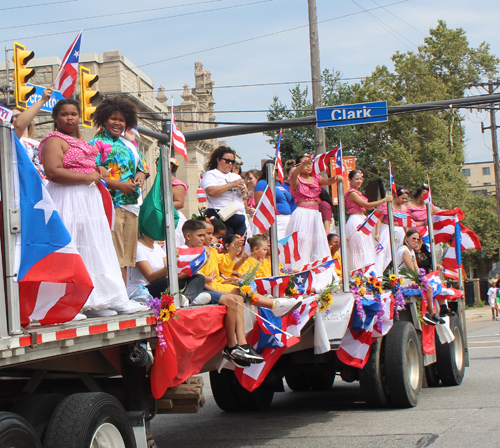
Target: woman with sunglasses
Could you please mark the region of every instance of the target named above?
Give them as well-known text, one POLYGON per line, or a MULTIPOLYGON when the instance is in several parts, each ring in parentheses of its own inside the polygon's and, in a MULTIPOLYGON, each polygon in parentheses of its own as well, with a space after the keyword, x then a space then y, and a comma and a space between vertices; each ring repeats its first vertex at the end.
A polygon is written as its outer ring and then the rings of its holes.
POLYGON ((227 235, 235 234, 240 235, 244 235, 247 229, 244 203, 243 198, 248 192, 244 181, 239 174, 232 173, 232 169, 235 163, 236 152, 228 146, 219 146, 211 154, 205 168, 206 172, 203 177, 201 185, 206 194, 209 207, 206 212, 206 217, 219 217, 219 211, 230 204, 236 205, 236 213, 232 216, 224 221, 227 231, 227 235))

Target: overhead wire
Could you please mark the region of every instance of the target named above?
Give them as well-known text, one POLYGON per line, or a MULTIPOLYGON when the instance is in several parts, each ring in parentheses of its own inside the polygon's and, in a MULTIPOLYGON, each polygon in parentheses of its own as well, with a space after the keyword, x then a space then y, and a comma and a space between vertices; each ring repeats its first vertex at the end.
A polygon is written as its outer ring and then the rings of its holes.
POLYGON ((36 4, 20 6, 10 7, 4 8, 0 8, 0 11, 4 11, 18 9, 30 8, 35 7, 48 6, 58 4, 69 3, 79 1, 81 0, 63 0, 61 1, 57 1, 48 3, 40 4, 36 4))
MULTIPOLYGON (((409 23, 405 21, 393 13, 389 10, 385 9, 385 7, 383 7, 384 10, 391 15, 400 21, 419 33, 425 37, 428 37, 428 35, 422 32, 413 26, 409 23)), ((372 2, 378 6, 382 6, 374 0, 371 0, 372 2)))

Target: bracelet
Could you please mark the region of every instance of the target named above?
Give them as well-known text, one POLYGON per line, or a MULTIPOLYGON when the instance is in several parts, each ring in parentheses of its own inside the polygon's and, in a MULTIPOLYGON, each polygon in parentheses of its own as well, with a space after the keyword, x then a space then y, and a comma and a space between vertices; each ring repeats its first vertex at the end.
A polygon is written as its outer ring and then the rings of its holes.
POLYGON ((239 248, 234 245, 234 243, 231 244, 231 245, 234 249, 238 250, 239 248))

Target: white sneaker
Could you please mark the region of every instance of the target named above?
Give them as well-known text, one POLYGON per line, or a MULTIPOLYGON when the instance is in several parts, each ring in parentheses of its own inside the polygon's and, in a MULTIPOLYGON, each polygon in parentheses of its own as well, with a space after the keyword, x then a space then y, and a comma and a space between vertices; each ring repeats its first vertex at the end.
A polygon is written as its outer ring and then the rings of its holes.
POLYGON ((289 314, 294 311, 302 305, 302 301, 297 299, 291 298, 279 298, 275 300, 277 301, 276 307, 272 310, 273 314, 277 317, 283 317, 289 314))
POLYGON ((117 312, 111 309, 102 309, 98 310, 90 310, 84 311, 84 313, 87 317, 91 318, 102 317, 108 317, 113 316, 118 314, 117 312))
POLYGON ((87 317, 85 314, 79 313, 69 322, 84 320, 88 318, 87 317))
POLYGON ((130 300, 124 304, 114 308, 112 309, 118 314, 130 314, 143 311, 147 311, 149 309, 148 308, 134 301, 130 300))
POLYGON ((198 296, 194 298, 191 304, 192 306, 201 305, 205 305, 210 303, 211 299, 211 298, 210 294, 206 292, 203 292, 198 295, 198 296))
POLYGON ((189 307, 190 303, 188 298, 182 294, 180 294, 180 300, 181 306, 182 308, 189 307))

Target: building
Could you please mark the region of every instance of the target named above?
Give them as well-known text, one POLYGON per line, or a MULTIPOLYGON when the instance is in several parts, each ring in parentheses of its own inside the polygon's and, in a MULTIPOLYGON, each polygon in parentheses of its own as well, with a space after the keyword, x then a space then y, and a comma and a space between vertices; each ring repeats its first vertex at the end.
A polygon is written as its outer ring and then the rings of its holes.
MULTIPOLYGON (((164 124, 169 128, 170 110, 163 86, 155 90, 153 80, 137 67, 118 50, 105 52, 101 55, 93 53, 80 55, 80 64, 90 69, 91 73, 99 75, 99 79, 94 88, 104 96, 123 95, 130 99, 138 109, 139 125, 160 132, 164 124)), ((183 132, 207 129, 216 127, 214 111, 213 84, 210 72, 203 68, 202 62, 196 61, 194 65, 194 86, 192 89, 185 83, 181 104, 174 108, 179 127, 183 132)), ((181 157, 176 157, 180 164, 176 175, 190 186, 186 200, 184 214, 188 217, 198 211, 198 202, 196 194, 200 174, 203 170, 206 158, 218 145, 224 142, 213 139, 203 141, 189 142, 187 146, 188 152, 188 163, 181 157)), ((57 56, 32 59, 27 66, 35 69, 35 74, 30 83, 41 86, 47 86, 53 83, 60 67, 61 61, 57 56)), ((139 148, 146 158, 152 174, 146 182, 146 193, 152 185, 156 171, 156 161, 160 151, 156 140, 140 134, 137 140, 139 148)), ((35 118, 36 128, 34 139, 40 140, 52 130, 52 120, 49 113, 42 112, 35 118)), ((83 137, 87 142, 95 135, 97 129, 80 128, 83 137)), ((13 108, 13 95, 11 94, 11 104, 7 104, 7 95, 4 88, 0 95, 0 103, 13 108)), ((0 66, 0 77, 5 83, 5 61, 0 66)), ((13 64, 10 62, 10 87, 13 88, 13 64)), ((78 100, 79 92, 78 85, 75 92, 78 100)))
POLYGON ((461 171, 468 183, 468 190, 477 194, 482 194, 485 196, 496 196, 495 176, 494 169, 494 162, 489 162, 464 163, 463 167, 461 171))

